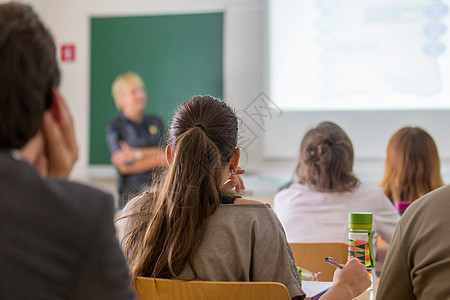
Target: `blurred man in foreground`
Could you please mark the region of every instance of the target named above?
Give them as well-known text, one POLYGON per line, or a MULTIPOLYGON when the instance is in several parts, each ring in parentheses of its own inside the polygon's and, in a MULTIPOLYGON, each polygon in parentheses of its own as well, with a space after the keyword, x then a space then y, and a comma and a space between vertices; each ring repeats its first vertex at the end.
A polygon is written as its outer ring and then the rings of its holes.
POLYGON ((95 189, 65 180, 68 176, 78 156, 78 148, 75 139, 72 118, 65 102, 58 91, 59 71, 56 60, 55 46, 52 37, 29 6, 13 2, 0 5, 0 213, 0 294, 2 299, 133 299, 133 293, 129 287, 127 266, 115 236, 113 221, 113 204, 111 196, 95 189))

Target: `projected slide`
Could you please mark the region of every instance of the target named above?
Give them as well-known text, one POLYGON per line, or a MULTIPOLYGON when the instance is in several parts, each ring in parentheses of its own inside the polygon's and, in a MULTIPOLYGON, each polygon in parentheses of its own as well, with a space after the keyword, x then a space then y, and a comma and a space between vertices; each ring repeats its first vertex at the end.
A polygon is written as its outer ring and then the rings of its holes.
POLYGON ((277 105, 286 110, 314 110, 417 109, 435 109, 450 108, 450 68, 449 1, 425 0, 273 0, 269 1, 270 70, 270 96, 277 105))

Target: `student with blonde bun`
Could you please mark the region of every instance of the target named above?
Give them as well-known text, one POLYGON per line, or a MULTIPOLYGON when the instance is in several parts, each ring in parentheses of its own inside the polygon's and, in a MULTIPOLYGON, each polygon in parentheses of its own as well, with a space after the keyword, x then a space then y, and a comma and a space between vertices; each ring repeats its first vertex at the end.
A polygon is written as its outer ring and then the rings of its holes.
POLYGON ((392 204, 379 187, 373 187, 360 182, 353 172, 354 153, 352 144, 349 138, 342 128, 331 122, 322 122, 307 132, 302 140, 298 162, 295 172, 296 177, 289 187, 277 193, 274 198, 274 209, 285 229, 288 241, 292 243, 309 242, 348 242, 347 224, 348 224, 348 212, 371 212, 373 216, 373 228, 375 232, 374 245, 375 250, 378 235, 388 242, 391 240, 397 223, 400 217, 392 204))
MULTIPOLYGON (((272 281, 284 283, 293 299, 304 299, 305 295, 293 257, 280 222, 269 206, 256 201, 243 199, 237 194, 245 187, 239 175, 244 172, 239 166, 240 150, 237 146, 238 132, 238 121, 235 113, 226 103, 209 96, 195 96, 182 104, 173 116, 166 155, 169 166, 160 181, 153 190, 149 190, 128 203, 119 222, 119 237, 130 266, 132 282, 138 275, 162 278, 174 278, 186 280, 229 281, 272 281)), ((364 291, 371 283, 363 265, 353 258, 342 269, 336 271, 334 284, 321 299, 352 299, 364 291)))

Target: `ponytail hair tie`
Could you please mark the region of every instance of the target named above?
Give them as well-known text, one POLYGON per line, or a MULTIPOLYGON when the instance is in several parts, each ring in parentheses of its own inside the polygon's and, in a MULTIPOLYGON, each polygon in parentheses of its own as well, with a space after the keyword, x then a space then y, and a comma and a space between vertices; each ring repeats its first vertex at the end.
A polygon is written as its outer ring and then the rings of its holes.
POLYGON ((194 127, 198 127, 201 128, 205 133, 206 131, 205 127, 201 124, 195 124, 194 127))

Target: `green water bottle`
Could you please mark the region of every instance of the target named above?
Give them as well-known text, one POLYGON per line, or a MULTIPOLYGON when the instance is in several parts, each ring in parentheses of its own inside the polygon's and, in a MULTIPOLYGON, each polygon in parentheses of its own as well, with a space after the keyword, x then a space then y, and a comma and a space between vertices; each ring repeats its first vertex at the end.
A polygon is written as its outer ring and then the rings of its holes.
POLYGON ((373 283, 377 280, 374 278, 373 269, 376 265, 373 248, 373 241, 374 231, 372 231, 372 213, 364 212, 350 212, 348 215, 348 244, 349 242, 348 254, 349 258, 356 257, 365 265, 373 283))

